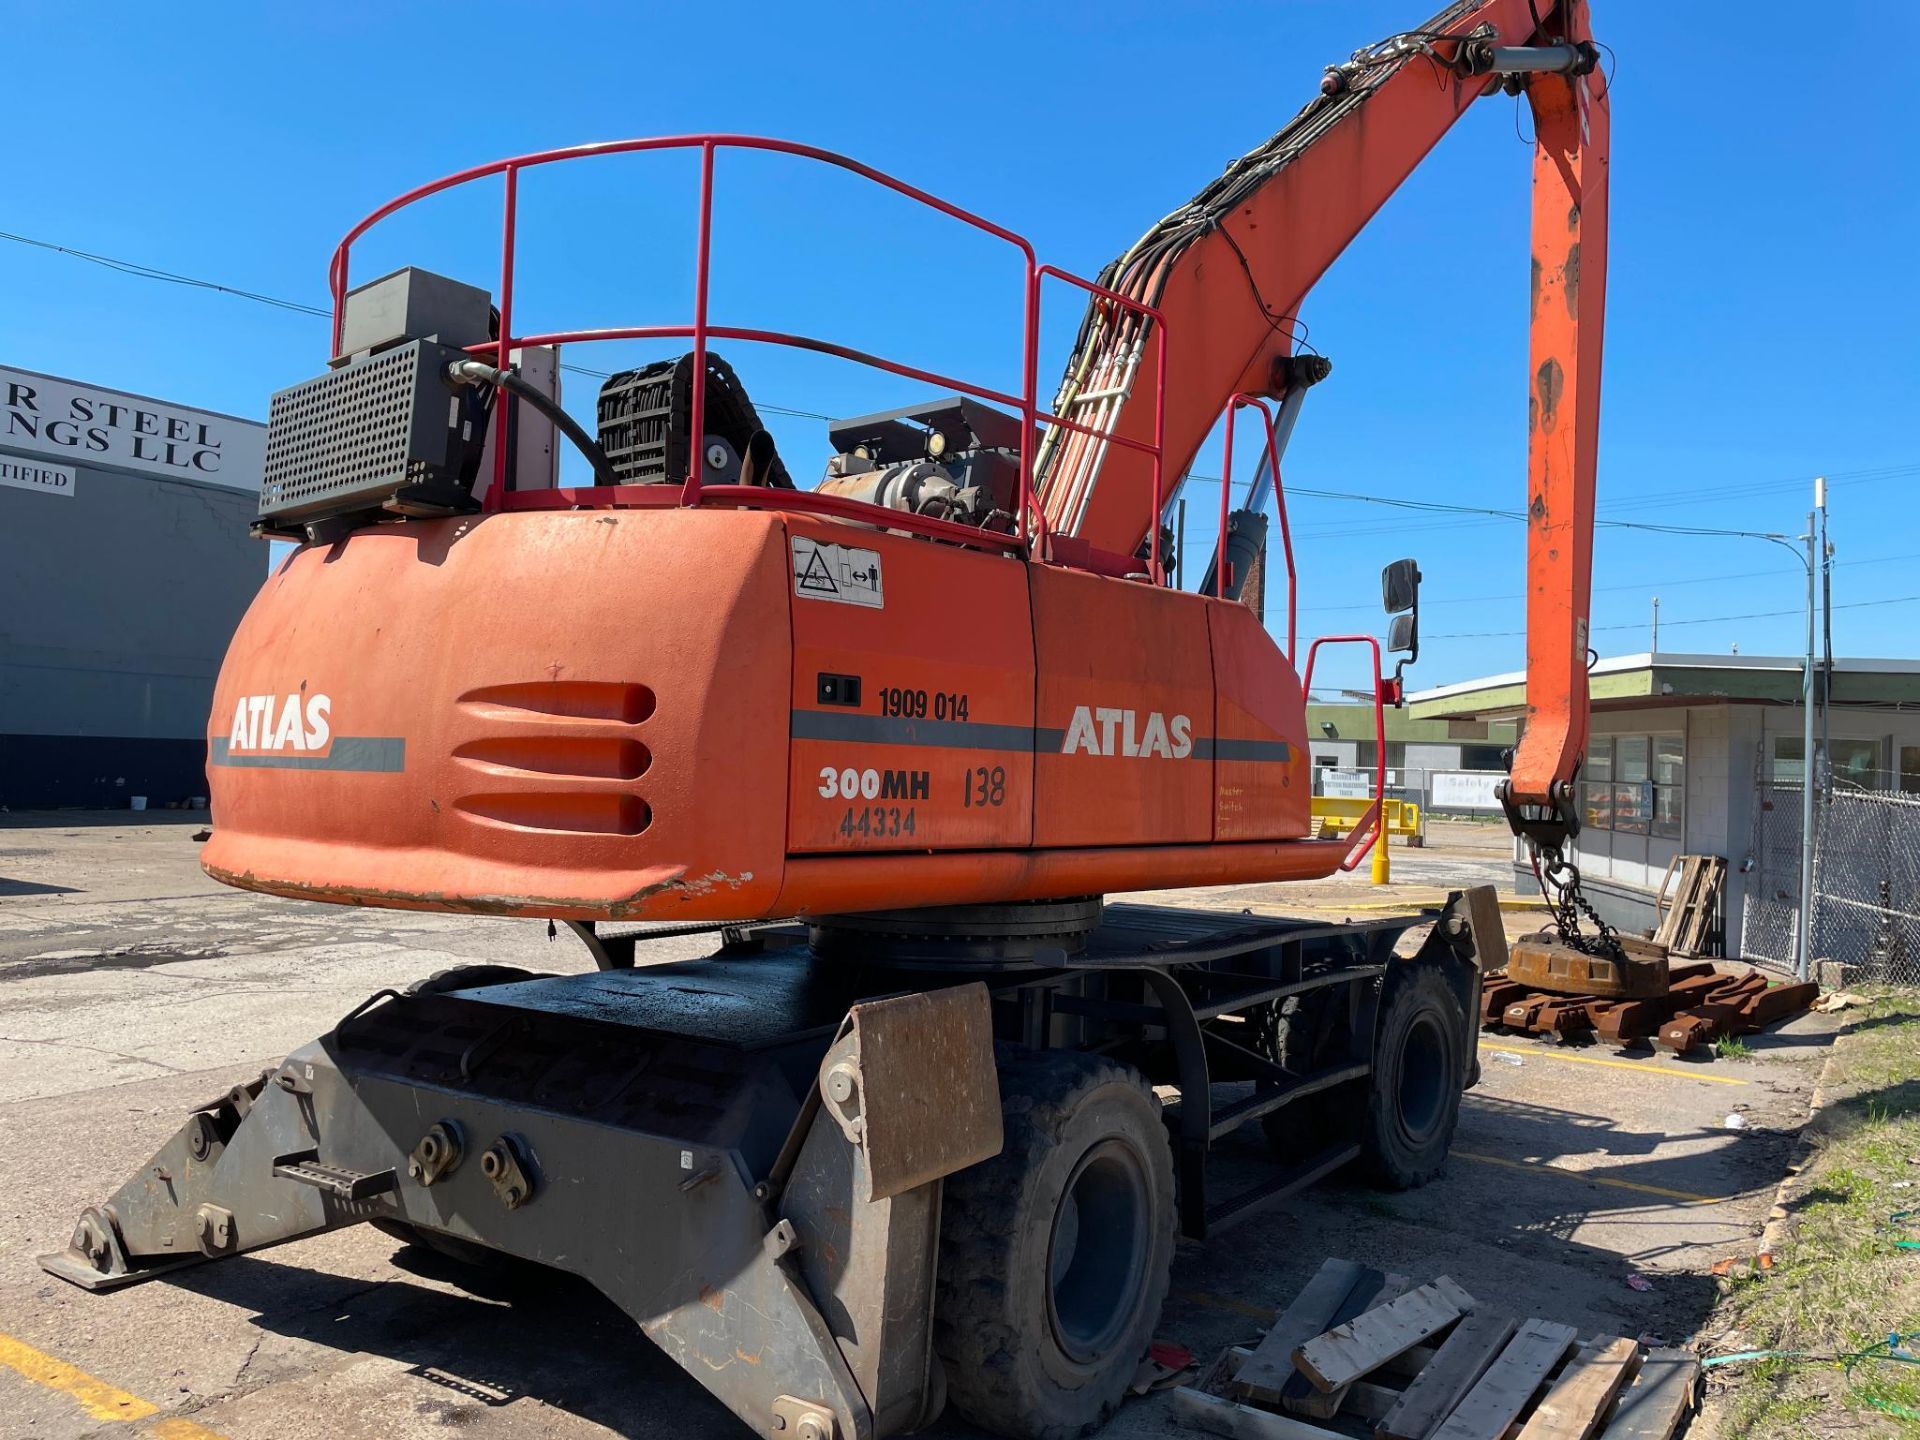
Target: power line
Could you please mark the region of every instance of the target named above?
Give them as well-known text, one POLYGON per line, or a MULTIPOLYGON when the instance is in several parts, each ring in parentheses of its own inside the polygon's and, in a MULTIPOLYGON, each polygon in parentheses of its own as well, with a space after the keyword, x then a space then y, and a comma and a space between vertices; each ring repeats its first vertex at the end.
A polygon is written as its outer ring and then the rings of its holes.
MULTIPOLYGON (((1632 582, 1592 587, 1594 593, 1632 592, 1641 593, 1657 587, 1663 591, 1672 587, 1714 583, 1751 578, 1777 578, 1780 571, 1752 571, 1632 582)), ((1522 591, 1506 594, 1422 599, 1423 609, 1438 605, 1481 604, 1521 600, 1527 598, 1522 591)), ((1377 614, 1380 607, 1372 602, 1363 604, 1300 607, 1300 614, 1359 613, 1377 614)), ((1834 561, 1835 566, 1864 566, 1920 560, 1920 552, 1834 561)))
MULTIPOLYGON (((1295 538, 1344 537, 1467 528, 1496 521, 1526 519, 1521 511, 1288 486, 1285 492, 1289 498, 1329 499, 1473 518, 1442 524, 1380 524, 1300 527, 1295 538)), ((1597 509, 1629 505, 1639 510, 1668 508, 1715 499, 1793 489, 1811 484, 1812 475, 1782 479, 1702 488, 1681 493, 1652 491, 1600 500, 1597 509)), ((1736 531, 1644 521, 1615 520, 1602 515, 1593 522, 1599 527, 1643 530, 1658 533, 1706 535, 1739 534, 1758 537, 1762 532, 1736 531)), ((1863 484, 1920 474, 1920 464, 1902 464, 1829 473, 1830 484, 1863 484)), ((1222 483, 1219 476, 1191 473, 1187 480, 1216 485, 1222 483)))
MULTIPOLYGON (((0 239, 77 258, 130 276, 216 292, 295 313, 325 319, 332 319, 332 310, 186 275, 139 263, 102 255, 11 232, 0 231, 0 239)), ((758 410, 800 418, 831 421, 834 417, 821 413, 770 404, 756 404, 758 410)), ((560 369, 583 376, 603 380, 611 378, 613 373, 571 363, 563 363, 560 369)))
MULTIPOLYGON (((1661 627, 1699 625, 1761 618, 1800 617, 1807 613, 1804 608, 1675 620, 1661 619, 1661 627)), ((1868 608, 1920 602, 1920 594, 1876 600, 1852 602, 1831 606, 1834 609, 1868 608)), ((1428 635, 1428 639, 1504 638, 1525 636, 1525 629, 1495 632, 1463 632, 1428 635)), ((1641 622, 1591 626, 1590 632, 1634 630, 1646 628, 1641 622)))
POLYGON ((62 254, 136 277, 218 292, 292 312, 329 319, 331 310, 189 276, 134 262, 101 255, 10 232, 0 231, 1 239, 62 254))
MULTIPOLYGON (((332 310, 59 244, 11 232, 0 231, 0 239, 80 259, 130 276, 216 292, 310 317, 331 318, 332 310)), ((1288 496, 1328 499, 1435 513, 1457 514, 1497 520, 1525 520, 1523 512, 1290 486, 1288 496)), ((1679 535, 1736 536, 1782 540, 1788 537, 1765 532, 1596 518, 1595 526, 1679 535)), ((1901 465, 1828 477, 1834 483, 1855 483, 1920 473, 1920 465, 1901 465)), ((1716 487, 1691 492, 1677 502, 1686 503, 1721 492, 1741 494, 1804 483, 1802 479, 1716 487)), ((790 417, 830 421, 827 414, 771 404, 758 404, 757 409, 790 417)), ((564 362, 560 369, 592 378, 608 379, 612 373, 564 362)), ((1641 502, 1641 508, 1657 507, 1670 502, 1659 498, 1661 492, 1650 492, 1641 502)), ((1341 534, 1378 533, 1411 527, 1375 527, 1367 533, 1346 526, 1341 534)), ((1190 480, 1223 484, 1219 476, 1189 475, 1190 480)))

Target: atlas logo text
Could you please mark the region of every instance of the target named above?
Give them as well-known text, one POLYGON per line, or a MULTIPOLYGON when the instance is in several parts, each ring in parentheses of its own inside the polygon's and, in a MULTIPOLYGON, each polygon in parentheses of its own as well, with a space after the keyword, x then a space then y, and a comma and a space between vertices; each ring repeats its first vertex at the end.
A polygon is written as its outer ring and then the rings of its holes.
POLYGON ((273 752, 323 750, 330 744, 330 697, 324 694, 305 695, 244 695, 237 700, 229 741, 230 750, 273 752))
POLYGON ((1103 756, 1185 759, 1192 754, 1191 720, 1185 713, 1166 716, 1157 711, 1147 712, 1143 720, 1133 709, 1078 706, 1066 731, 1061 753, 1068 755, 1082 753, 1103 756))

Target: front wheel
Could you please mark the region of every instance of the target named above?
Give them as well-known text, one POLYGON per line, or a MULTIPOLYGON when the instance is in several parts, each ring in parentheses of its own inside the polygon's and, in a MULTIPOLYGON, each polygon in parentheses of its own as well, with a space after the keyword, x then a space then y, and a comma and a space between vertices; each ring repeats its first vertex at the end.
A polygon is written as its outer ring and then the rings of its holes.
POLYGON ((1066 1052, 1018 1052, 999 1067, 1006 1141, 1000 1156, 946 1178, 936 1312, 936 1342, 955 1409, 980 1427, 1019 1440, 1068 1440, 1096 1429, 1117 1408, 1151 1340, 1167 1293, 1174 1240, 1174 1180, 1170 1149, 1155 1096, 1138 1070, 1110 1060, 1066 1052))

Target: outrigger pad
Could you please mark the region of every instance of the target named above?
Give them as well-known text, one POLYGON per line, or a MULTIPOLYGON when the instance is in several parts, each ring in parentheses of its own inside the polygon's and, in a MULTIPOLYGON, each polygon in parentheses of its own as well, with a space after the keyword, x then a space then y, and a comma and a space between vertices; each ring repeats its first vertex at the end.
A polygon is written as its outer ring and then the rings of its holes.
POLYGON ((1615 999, 1641 999, 1662 997, 1669 989, 1668 953, 1666 947, 1628 936, 1619 936, 1620 957, 1592 955, 1565 945, 1549 932, 1536 932, 1513 942, 1506 972, 1510 980, 1539 991, 1615 999))
POLYGON ((820 1089, 825 1105, 849 1140, 865 1150, 867 1201, 893 1197, 999 1154, 1003 1144, 1001 1109, 993 1049, 991 1003, 986 986, 977 982, 938 991, 906 994, 853 1006, 820 1067, 820 1089))

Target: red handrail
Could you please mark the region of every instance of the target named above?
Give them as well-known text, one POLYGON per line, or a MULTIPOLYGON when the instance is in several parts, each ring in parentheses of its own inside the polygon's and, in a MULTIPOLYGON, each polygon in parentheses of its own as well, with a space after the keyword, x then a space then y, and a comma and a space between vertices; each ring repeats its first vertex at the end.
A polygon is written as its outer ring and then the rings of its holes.
MULTIPOLYGON (((1297 576, 1292 548, 1286 502, 1281 478, 1275 418, 1266 400, 1259 396, 1237 393, 1230 397, 1224 411, 1225 429, 1219 529, 1216 559, 1216 596, 1223 596, 1228 581, 1226 547, 1233 468, 1234 421, 1238 410, 1244 406, 1258 408, 1264 422, 1267 460, 1272 471, 1275 499, 1279 517, 1288 584, 1286 657, 1291 662, 1296 653, 1297 576)), ((1248 498, 1250 504, 1258 472, 1248 484, 1248 498)))
POLYGON ((1371 647, 1374 688, 1376 769, 1374 803, 1355 825, 1351 840, 1357 842, 1363 830, 1367 833, 1365 843, 1349 850, 1340 867, 1344 871, 1353 871, 1378 840, 1384 825, 1384 808, 1386 781, 1385 699, 1386 689, 1383 681, 1381 647, 1378 639, 1370 635, 1336 635, 1320 637, 1311 642, 1302 679, 1302 696, 1310 699, 1313 670, 1318 650, 1322 644, 1355 643, 1371 647))
MULTIPOLYGON (((1021 416, 1018 513, 1012 538, 865 504, 797 491, 748 498, 736 493, 748 487, 703 485, 699 447, 692 446, 679 504, 706 504, 712 489, 714 503, 769 505, 829 513, 986 548, 1017 549, 1037 540, 1036 553, 1047 554, 1046 527, 1034 494, 1035 440, 1040 422, 1092 435, 1092 428, 1043 411, 1037 400, 1041 282, 1052 276, 1154 321, 1160 357, 1154 441, 1150 444, 1115 435, 1100 438, 1154 455, 1156 497, 1148 566, 1156 583, 1165 579, 1159 556, 1159 511, 1163 503, 1162 445, 1164 432, 1165 320, 1158 310, 1055 267, 1040 265, 1031 244, 1019 234, 873 167, 819 147, 759 136, 708 134, 632 139, 552 149, 489 162, 414 188, 368 214, 346 233, 333 253, 329 268, 335 353, 342 345, 351 248, 373 225, 422 198, 492 175, 503 176, 504 192, 498 338, 470 349, 489 354, 504 368, 513 348, 620 339, 691 338, 693 346, 690 434, 704 434, 707 344, 713 338, 777 344, 831 355, 1011 407, 1021 416), (1016 247, 1025 265, 1021 393, 1009 394, 844 346, 776 331, 712 325, 708 314, 715 154, 721 148, 760 150, 796 156, 847 170, 1016 247), (514 309, 519 175, 529 168, 585 157, 698 148, 701 156, 693 323, 516 335, 514 309)), ((596 487, 592 490, 506 492, 507 446, 499 445, 487 509, 551 508, 553 494, 590 497, 574 503, 623 503, 604 493, 630 487, 596 487)))

